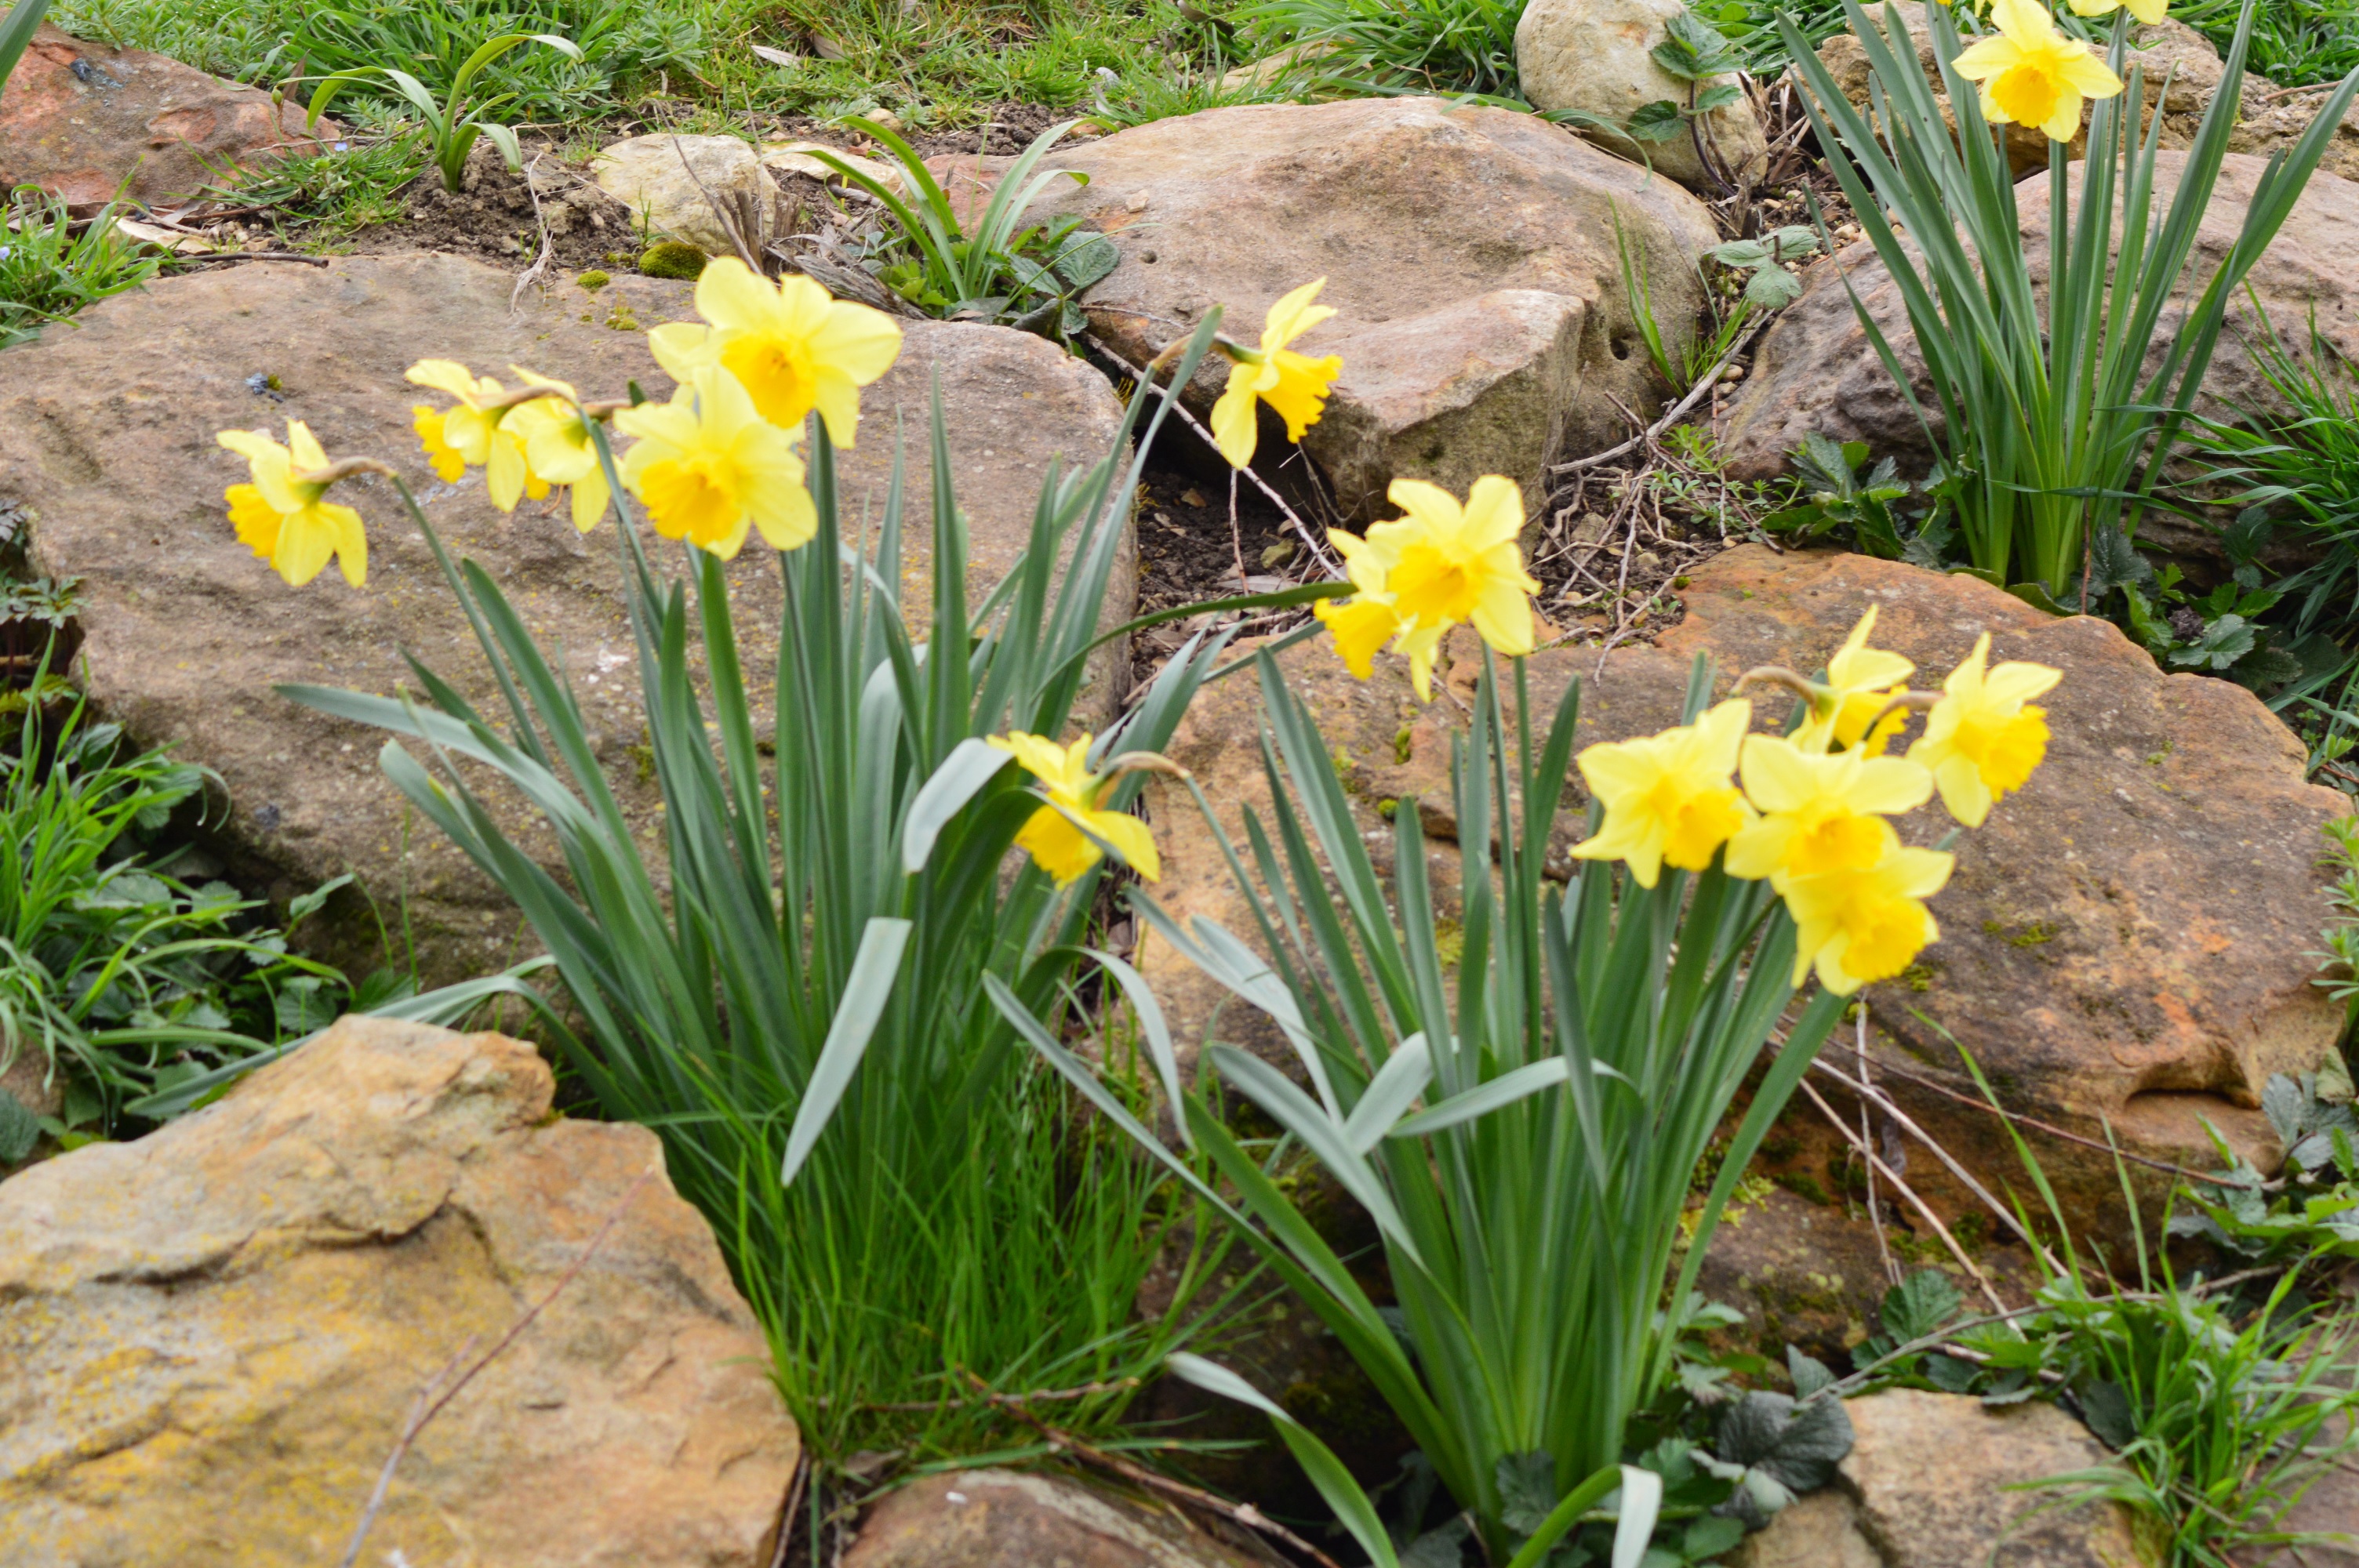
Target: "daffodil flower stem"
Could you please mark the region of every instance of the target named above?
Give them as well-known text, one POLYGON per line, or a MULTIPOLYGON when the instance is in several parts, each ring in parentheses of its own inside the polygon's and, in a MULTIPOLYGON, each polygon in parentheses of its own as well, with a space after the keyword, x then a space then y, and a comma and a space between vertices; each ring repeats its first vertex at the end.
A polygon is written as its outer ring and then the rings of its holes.
POLYGON ((1758 666, 1748 670, 1735 683, 1733 692, 1740 694, 1753 687, 1768 686, 1779 687, 1815 704, 1826 689, 1785 666, 1758 666))
POLYGON ((379 460, 364 457, 343 459, 322 469, 289 474, 292 481, 299 484, 319 486, 321 492, 342 480, 364 473, 372 473, 389 478, 397 478, 397 470, 379 460))
POLYGON ((1192 779, 1190 770, 1158 753, 1145 752, 1124 752, 1107 761, 1097 776, 1098 784, 1103 787, 1129 773, 1151 773, 1183 781, 1192 779))
POLYGON ((1877 725, 1895 713, 1905 710, 1929 711, 1940 701, 1940 694, 1929 692, 1905 692, 1892 699, 1878 710, 1862 733, 1865 735, 1873 735, 1877 725))

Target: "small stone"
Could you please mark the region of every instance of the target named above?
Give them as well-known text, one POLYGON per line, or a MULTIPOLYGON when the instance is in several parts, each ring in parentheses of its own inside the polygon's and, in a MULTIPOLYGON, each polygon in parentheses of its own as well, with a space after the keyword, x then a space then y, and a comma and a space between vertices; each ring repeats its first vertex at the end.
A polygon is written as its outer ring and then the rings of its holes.
POLYGON ((649 247, 638 259, 638 269, 642 275, 651 277, 691 281, 701 276, 709 260, 707 254, 696 245, 679 241, 667 241, 649 247))
MULTIPOLYGON (((1649 103, 1686 103, 1691 84, 1665 72, 1650 55, 1668 39, 1668 21, 1687 10, 1682 0, 1529 0, 1514 35, 1518 77, 1527 99, 1542 111, 1578 110, 1621 124, 1649 103)), ((1701 126, 1717 164, 1737 187, 1749 188, 1767 171, 1767 136, 1748 97, 1741 92, 1734 101, 1701 117, 1701 126)), ((1684 122, 1673 137, 1645 145, 1645 159, 1655 170, 1710 198, 1723 194, 1723 186, 1707 172, 1693 127, 1684 122)), ((1631 142, 1603 132, 1588 132, 1593 140, 1617 156, 1636 158, 1631 142)), ((1723 76, 1701 85, 1742 85, 1734 76, 1723 76)))
POLYGON ((592 161, 591 173, 598 187, 629 211, 633 222, 644 225, 651 238, 667 236, 694 243, 711 254, 730 254, 733 243, 714 206, 745 197, 766 203, 776 188, 762 168, 754 147, 740 138, 725 135, 679 135, 659 133, 633 137, 608 146, 592 161))
POLYGON ((1248 1547, 1231 1544, 1179 1510, 1103 1492, 1075 1477, 1053 1473, 975 1469, 951 1476, 929 1476, 889 1493, 875 1507, 843 1562, 844 1568, 1010 1568, 1018 1564, 1079 1568, 1257 1568, 1269 1559, 1248 1547))

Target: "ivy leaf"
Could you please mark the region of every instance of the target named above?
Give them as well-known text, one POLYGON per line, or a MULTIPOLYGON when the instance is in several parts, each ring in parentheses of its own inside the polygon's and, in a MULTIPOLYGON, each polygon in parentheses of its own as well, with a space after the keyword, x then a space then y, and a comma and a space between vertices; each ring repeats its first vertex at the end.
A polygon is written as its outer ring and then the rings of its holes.
POLYGON ((1112 273, 1119 263, 1119 254, 1113 243, 1102 234, 1078 232, 1068 237, 1054 264, 1054 270, 1069 286, 1077 290, 1088 287, 1112 273))
POLYGON ((1509 1530, 1526 1537, 1538 1530, 1557 1503, 1553 1459, 1545 1450, 1536 1450, 1518 1454, 1502 1456, 1495 1465, 1495 1476, 1502 1501, 1501 1522, 1509 1530))
POLYGON ((2075 1390, 2088 1428, 2110 1447, 2118 1452, 2138 1439, 2137 1426, 2128 1396, 2119 1385, 2106 1380, 2089 1380, 2075 1390))
POLYGON ((1723 1474, 1741 1466, 1738 1487, 1721 1511, 1757 1530, 1796 1497, 1828 1484, 1840 1460, 1851 1450, 1854 1435, 1846 1411, 1839 1400, 1823 1399, 1803 1403, 1781 1394, 1755 1390, 1729 1408, 1720 1422, 1712 1468, 1723 1474))
POLYGON ((0 1088, 0 1167, 19 1163, 30 1153, 42 1130, 39 1119, 7 1090, 0 1088))
POLYGON ((1832 1385, 1835 1379, 1830 1369, 1821 1362, 1789 1344, 1785 1349, 1788 1367, 1799 1398, 1805 1399, 1832 1385))
POLYGON ((1802 286, 1798 276, 1788 269, 1773 262, 1765 262, 1751 276, 1743 294, 1743 299, 1760 309, 1777 309, 1798 298, 1802 292, 1802 286))
POLYGON ((1741 90, 1733 83, 1720 82, 1703 89, 1698 93, 1692 111, 1696 115, 1709 114, 1740 100, 1743 95, 1741 90))
POLYGON ((2154 569, 2120 528, 2099 527, 2091 534, 2088 543, 2090 562, 2087 574, 2087 597, 2091 606, 2096 606, 2116 589, 2133 587, 2147 589, 2156 581, 2154 569))

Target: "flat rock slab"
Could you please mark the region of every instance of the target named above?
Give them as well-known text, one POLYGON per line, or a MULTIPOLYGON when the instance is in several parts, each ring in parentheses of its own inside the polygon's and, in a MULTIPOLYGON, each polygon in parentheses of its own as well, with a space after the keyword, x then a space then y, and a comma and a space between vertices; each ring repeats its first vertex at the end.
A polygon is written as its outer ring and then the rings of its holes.
POLYGON ((843 1563, 845 1568, 1253 1568, 1280 1561, 1244 1541, 1219 1537, 1171 1506, 1103 1492, 1067 1475, 974 1468, 927 1476, 886 1495, 871 1512, 843 1563))
POLYGON ((0 92, 0 190, 29 182, 75 203, 104 203, 121 194, 152 206, 228 179, 236 165, 292 151, 315 152, 340 133, 332 120, 308 132, 300 102, 275 104, 269 93, 209 75, 166 56, 88 43, 45 25, 0 92))
MULTIPOLYGON (((1761 341, 1753 372, 1727 409, 1723 445, 1732 474, 1750 479, 1785 472, 1789 455, 1811 431, 1914 460, 1914 472, 1930 454, 1917 416, 1868 341, 1844 284, 1847 279, 1895 351, 1937 431, 1942 416, 1897 288, 1868 243, 1861 240, 1804 272, 1804 294, 1781 315, 1761 341)), ((2344 356, 2359 355, 2359 183, 2321 172, 2311 178, 2281 231, 2249 275, 2248 285, 2276 330, 2290 346, 2303 342, 2313 310, 2319 331, 2344 356)), ((2236 410, 2274 407, 2277 399, 2249 343, 2263 335, 2249 297, 2240 289, 2231 306, 2196 407, 2204 414, 2233 418, 2236 410)), ((2195 240, 2185 287, 2201 288, 2234 243, 2266 158, 2229 155, 2195 240)), ((2016 191, 2033 286, 2044 296, 2049 273, 2049 181, 2044 172, 2023 180, 2016 191)), ((2175 189, 2187 155, 2166 150, 2156 155, 2157 211, 2175 189)), ((2173 343, 2179 313, 2168 313, 2150 346, 2145 371, 2157 372, 2173 343)))
MULTIPOLYGON (((1344 364, 1325 415, 1303 440, 1348 512, 1369 514, 1394 476, 1425 477, 1462 494, 1482 473, 1506 473, 1539 505, 1545 465, 1563 453, 1607 446, 1625 431, 1620 406, 1653 408, 1660 400, 1624 286, 1614 229, 1617 212, 1651 289, 1655 317, 1680 341, 1701 305, 1698 256, 1718 240, 1706 209, 1685 190, 1529 114, 1415 98, 1229 107, 1156 122, 1080 146, 1058 145, 1041 166, 1087 174, 1088 185, 1055 181, 1032 211, 1037 218, 1069 212, 1112 237, 1121 265, 1084 296, 1094 331, 1136 365, 1190 330, 1215 303, 1226 307, 1225 330, 1241 342, 1256 343, 1266 309, 1285 293, 1321 275, 1330 279, 1319 301, 1339 313, 1293 346, 1310 356, 1341 355, 1344 364)), ((1201 366, 1190 395, 1206 407, 1226 382, 1225 361, 1201 366)), ((1274 420, 1262 439, 1283 441, 1274 420)))
POLYGON ((550 1119, 552 1076, 530 1046, 511 1038, 351 1018, 215 1104, 134 1143, 91 1145, 0 1184, 0 1538, 59 1564, 171 1563, 180 1568, 314 1568, 339 1559, 420 1387, 469 1340, 486 1349, 557 1284, 619 1210, 612 1231, 540 1316, 430 1423, 406 1458, 370 1539, 366 1560, 482 1568, 764 1568, 799 1442, 766 1377, 767 1351, 702 1218, 671 1191, 655 1135, 636 1126, 550 1119))
POLYGON ((2061 1511, 2051 1507, 2058 1495, 2024 1485, 2105 1465, 2114 1457, 2082 1424, 2052 1405, 2036 1402, 1992 1410, 1972 1397, 1901 1389, 1846 1402, 1855 1438, 1832 1487, 1799 1500, 1730 1555, 1731 1568, 2142 1568, 2154 1559, 2140 1552, 2126 1508, 2101 1500, 2061 1511))
MULTIPOLYGON (((1959 835, 1957 872, 1932 906, 1943 935, 1905 979, 1869 990, 1873 1053, 1896 1099, 1985 1181, 2025 1182, 2010 1143, 1981 1099, 1951 1040, 1971 1051, 2007 1106, 2100 1142, 2096 1148, 2032 1133, 2035 1149, 2075 1215, 2125 1219, 2105 1125, 2135 1153, 2209 1167, 2207 1120, 2265 1170, 2281 1156, 2256 1103, 2270 1075, 2313 1069, 2338 1036, 2340 1011, 2312 984, 2315 934, 2329 914, 2318 860, 2321 824, 2344 808, 2338 793, 2305 783, 2303 749, 2250 693, 2223 679, 2164 673, 2106 622, 2049 618, 1980 581, 1842 553, 1777 555, 1748 546, 1720 556, 1691 575, 1684 620, 1652 647, 1598 652, 1571 645, 1529 661, 1535 705, 1547 712, 1574 675, 1585 681, 1581 744, 1650 733, 1677 721, 1690 661, 1711 654, 1723 692, 1745 669, 1767 663, 1818 670, 1871 603, 1880 608, 1876 642, 1917 661, 1919 685, 1935 687, 1984 630, 1995 634, 1993 659, 2035 659, 2066 672, 2046 704, 2053 736, 2044 767, 1980 829, 1959 835)), ((1430 834, 1451 835, 1447 765, 1459 708, 1443 700, 1419 709, 1399 664, 1383 660, 1370 683, 1353 682, 1324 639, 1288 651, 1281 667, 1317 718, 1379 857, 1390 854, 1389 811, 1412 795, 1430 834)), ((1244 675, 1201 697, 1170 749, 1219 804, 1238 843, 1245 807, 1266 813, 1256 695, 1244 675)), ((1254 927, 1187 795, 1158 784, 1148 794, 1167 871, 1158 895, 1183 914, 1209 914, 1241 935, 1254 927)), ((1151 936, 1139 960, 1192 1045, 1223 993, 1151 936)), ((1223 1038, 1275 1045, 1258 1017, 1234 1003, 1219 1016, 1223 1038)), ((1930 843, 1952 826, 1937 808, 1908 818, 1908 836, 1930 843)), ((1471 697, 1474 649, 1461 642, 1447 682, 1471 697)), ((1440 900, 1452 897, 1455 854, 1435 849, 1440 900)), ((1782 699, 1770 697, 1756 722, 1775 724, 1782 699)), ((1941 1180, 1930 1159, 1909 1168, 1941 1180)))
MULTIPOLYGON (((218 771, 229 790, 212 827, 242 873, 284 897, 352 871, 398 935, 404 908, 429 983, 485 972, 531 948, 515 909, 436 831, 413 820, 375 762, 383 734, 295 708, 271 687, 302 681, 384 693, 412 682, 401 655, 411 650, 488 712, 506 712, 462 616, 389 485, 373 478, 339 491, 372 528, 368 585, 353 591, 332 570, 302 589, 289 588, 237 541, 225 519, 222 490, 246 476, 213 433, 305 419, 332 455, 379 455, 400 469, 452 553, 476 558, 520 610, 581 699, 625 808, 652 847, 658 794, 632 760, 643 730, 618 541, 610 526, 578 535, 559 496, 500 515, 474 470, 454 487, 437 482, 410 428, 413 405, 441 400, 401 379, 419 357, 451 357, 507 381, 512 362, 571 381, 590 395, 618 395, 632 378, 660 398, 671 384, 653 364, 643 329, 692 316, 690 286, 625 276, 592 296, 570 284, 511 303, 512 277, 452 256, 342 259, 327 269, 262 265, 185 276, 107 301, 7 357, 0 387, 0 495, 31 507, 36 568, 83 578, 83 678, 95 699, 138 739, 218 771)), ((862 440, 842 467, 849 524, 881 514, 899 429, 905 431, 914 528, 923 537, 929 490, 928 409, 938 375, 972 541, 971 587, 992 585, 1021 552, 1049 461, 1093 464, 1114 444, 1122 411, 1104 378, 1037 338, 999 328, 909 321, 900 362, 865 395, 862 440)), ((757 540, 731 568, 740 638, 756 677, 774 656, 777 574, 757 540)), ((375 915, 348 889, 322 914, 321 951, 362 972, 384 960, 375 915)), ((1127 545, 1104 610, 1109 626, 1129 616, 1136 581, 1127 545)), ((905 558, 905 603, 929 593, 921 550, 905 558)), ((527 829, 522 808, 499 789, 490 795, 511 833, 527 829)), ((1088 702, 1107 703, 1123 672, 1107 665, 1088 702)))

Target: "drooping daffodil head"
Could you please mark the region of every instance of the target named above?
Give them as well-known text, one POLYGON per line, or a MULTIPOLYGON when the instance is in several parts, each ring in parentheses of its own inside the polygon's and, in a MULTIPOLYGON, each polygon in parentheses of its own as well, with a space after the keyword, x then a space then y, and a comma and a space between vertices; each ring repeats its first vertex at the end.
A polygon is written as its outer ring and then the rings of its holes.
POLYGON ((538 481, 570 486, 572 521, 585 534, 607 513, 612 493, 592 438, 592 420, 572 385, 516 366, 510 367, 527 385, 549 391, 553 395, 521 404, 508 415, 505 427, 522 443, 528 470, 538 481))
POLYGON ((796 436, 762 417, 741 383, 716 363, 696 370, 668 404, 647 404, 615 414, 614 428, 637 439, 620 466, 623 483, 646 506, 652 524, 661 536, 687 541, 725 559, 733 558, 753 529, 780 552, 799 548, 815 535, 818 515, 804 485, 804 465, 794 449, 796 436))
POLYGON ((881 379, 898 357, 903 335, 892 318, 867 306, 835 299, 813 279, 792 274, 774 285, 734 256, 711 261, 698 279, 694 302, 703 323, 669 323, 649 332, 649 344, 660 366, 684 385, 702 368, 717 364, 734 376, 763 419, 789 431, 799 432, 807 415, 818 411, 833 445, 848 449, 854 445, 860 415, 860 388, 881 379))
POLYGON ((229 486, 224 495, 237 536, 292 586, 305 586, 334 558, 351 587, 359 588, 365 582, 367 554, 364 524, 356 510, 323 500, 329 489, 344 473, 374 463, 332 465, 304 421, 289 421, 285 446, 259 431, 230 430, 217 433, 218 444, 247 460, 251 482, 229 486))
POLYGON ((1522 657, 1534 650, 1535 622, 1528 596, 1539 587, 1525 571, 1518 541, 1524 519, 1521 493, 1513 481, 1499 476, 1478 478, 1464 505, 1439 486, 1415 480, 1394 480, 1387 494, 1405 515, 1370 527, 1364 537, 1332 530, 1329 539, 1343 558, 1354 593, 1348 601, 1320 600, 1313 611, 1336 637, 1337 650, 1357 678, 1369 678, 1375 652, 1387 641, 1410 660, 1412 680, 1421 700, 1430 700, 1430 678, 1444 634, 1454 625, 1472 622, 1495 652, 1522 657))
POLYGON ((1930 772, 1951 815, 1969 828, 1982 826, 1997 799, 2024 786, 2043 759, 2049 734, 2044 709, 2030 702, 2059 684, 2060 670, 2023 660, 1987 666, 1991 638, 1986 632, 1944 683, 1943 695, 1929 714, 1925 732, 1910 748, 1907 757, 1930 772))
POLYGON ((477 378, 463 365, 451 361, 429 359, 412 365, 405 374, 409 382, 445 393, 458 401, 441 413, 439 429, 432 425, 434 411, 423 406, 413 410, 424 449, 440 477, 453 482, 465 467, 484 467, 488 494, 496 507, 510 514, 528 492, 536 499, 548 494, 549 483, 530 472, 523 443, 506 425, 517 402, 495 378, 477 378))
POLYGON ((1998 30, 1966 48, 1951 64, 1962 77, 1981 82, 1982 113, 1989 123, 2034 125, 2053 141, 2070 141, 2081 128, 2084 99, 2106 99, 2124 91, 2123 81, 2085 41, 2060 32, 2050 13, 2036 0, 1993 0, 1991 17, 1998 30))
POLYGON ((1321 418, 1327 395, 1343 366, 1341 356, 1330 355, 1314 360, 1287 346, 1336 312, 1332 308, 1311 303, 1327 280, 1322 276, 1283 296, 1268 310, 1257 351, 1216 339, 1215 349, 1232 361, 1227 386, 1212 411, 1210 423, 1219 451, 1235 469, 1250 466, 1257 446, 1259 406, 1266 403, 1284 420, 1288 440, 1299 443, 1309 427, 1321 418))
POLYGON ((1791 877, 1868 870, 1899 845, 1888 817, 1913 810, 1931 797, 1934 782, 1923 767, 1904 759, 1869 755, 1858 749, 1830 754, 1810 751, 1784 737, 1756 734, 1745 738, 1740 771, 1745 795, 1760 815, 1734 835, 1728 847, 1726 867, 1734 876, 1768 880, 1782 892, 1791 877))
POLYGON ((1924 903, 1946 883, 1954 864, 1953 855, 1926 849, 1896 845, 1870 867, 1789 878, 1783 892, 1798 933, 1793 983, 1799 985, 1814 966, 1823 987, 1838 995, 1852 995, 1862 984, 1902 975, 1924 947, 1939 938, 1939 926, 1924 903))
POLYGON ((1640 887, 1655 887, 1664 863, 1686 871, 1704 871, 1721 847, 1747 826, 1752 811, 1732 780, 1751 717, 1751 702, 1737 698, 1720 702, 1691 723, 1637 740, 1593 744, 1580 754, 1577 767, 1605 813, 1600 831, 1571 850, 1577 859, 1624 860, 1640 887))
POLYGON ((1114 775, 1093 773, 1087 760, 1094 737, 1085 733, 1067 746, 1049 738, 1018 731, 989 738, 988 744, 1010 755, 1035 778, 1046 801, 1027 820, 1014 840, 1061 888, 1069 886, 1103 858, 1101 843, 1113 847, 1130 868, 1149 881, 1159 880, 1159 860, 1152 835, 1142 819, 1125 812, 1099 808, 1098 799, 1114 775))

